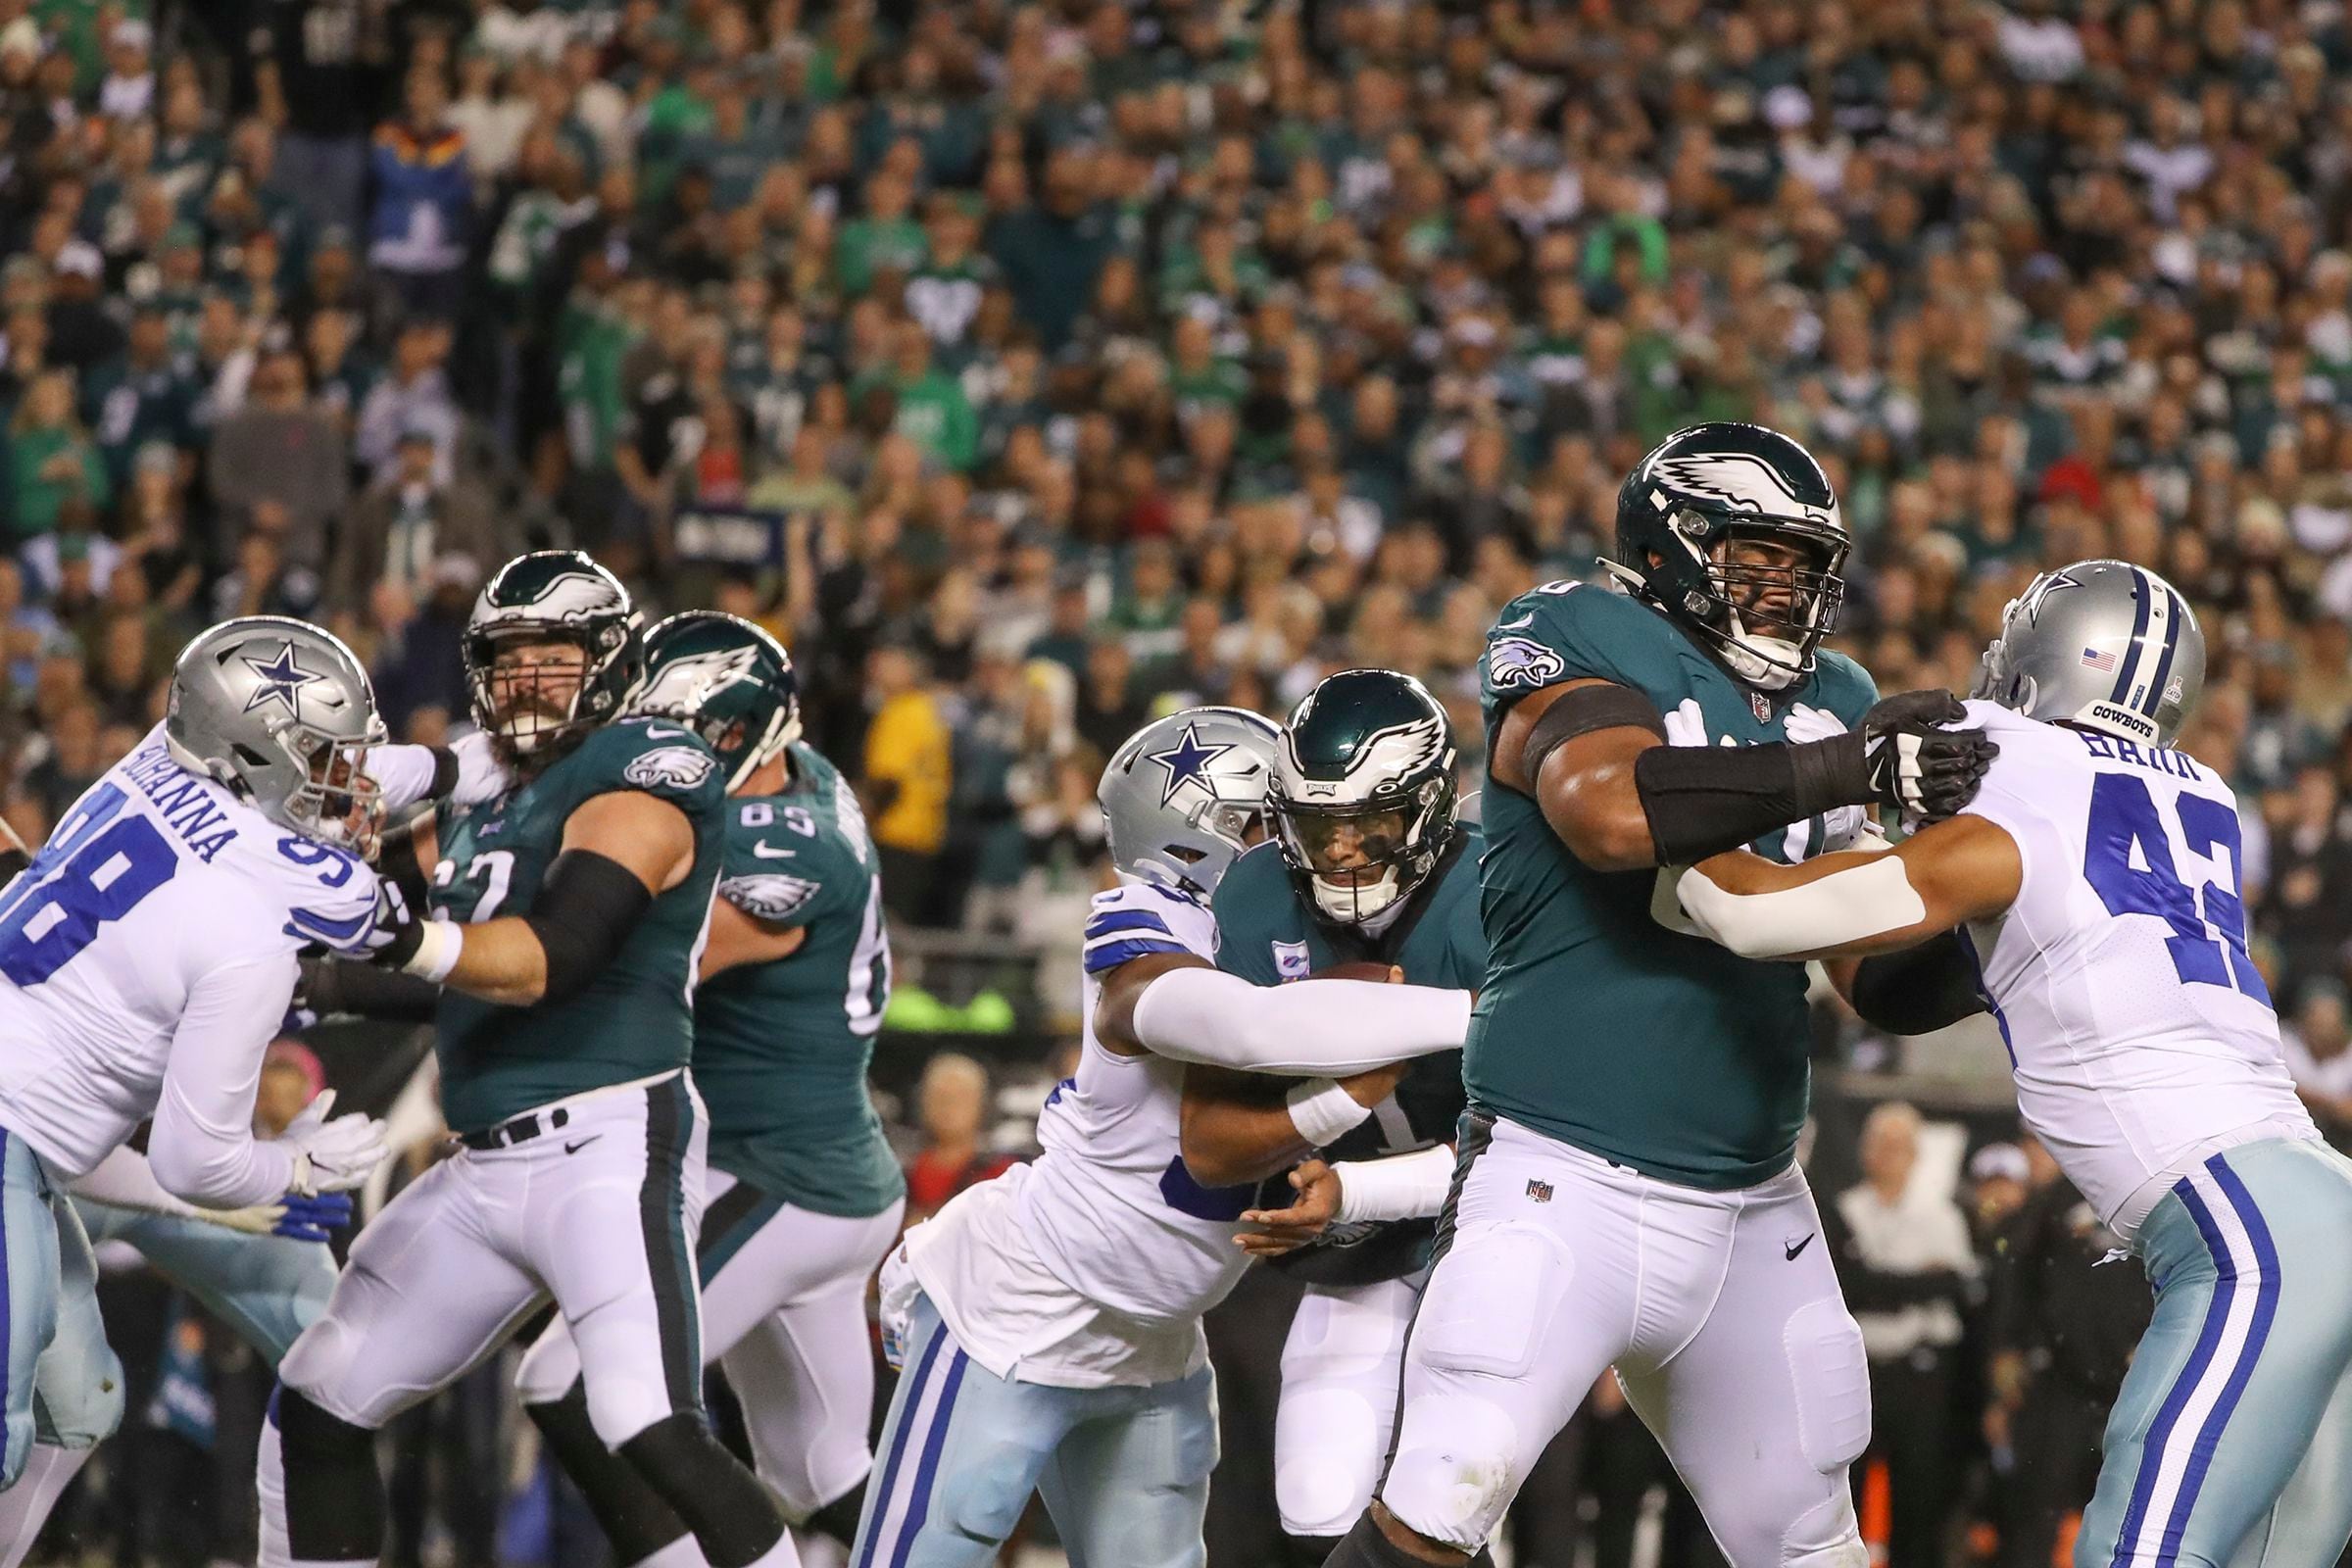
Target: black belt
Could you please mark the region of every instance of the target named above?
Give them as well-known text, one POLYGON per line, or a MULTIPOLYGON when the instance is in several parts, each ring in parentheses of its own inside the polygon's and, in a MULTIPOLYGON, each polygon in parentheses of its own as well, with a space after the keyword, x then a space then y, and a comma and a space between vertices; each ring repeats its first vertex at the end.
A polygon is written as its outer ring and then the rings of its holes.
POLYGON ((566 1109, 559 1107, 547 1112, 544 1122, 539 1112, 529 1112, 484 1130, 457 1135, 457 1141, 466 1148, 480 1151, 491 1151, 531 1140, 565 1126, 570 1118, 566 1109))

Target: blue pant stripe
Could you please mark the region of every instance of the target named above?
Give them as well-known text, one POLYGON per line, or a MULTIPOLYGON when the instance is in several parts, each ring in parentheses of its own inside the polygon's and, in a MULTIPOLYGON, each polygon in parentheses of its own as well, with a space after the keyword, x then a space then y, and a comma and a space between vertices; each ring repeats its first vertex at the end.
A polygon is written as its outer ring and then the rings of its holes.
POLYGON ((897 1425, 872 1506, 874 1510, 873 1528, 854 1568, 871 1568, 884 1521, 914 1419, 941 1344, 948 1337, 942 1324, 936 1329, 905 1390, 904 1418, 897 1425))
MULTIPOLYGON (((956 1351, 942 1387, 915 1478, 913 1489, 891 1560, 890 1568, 905 1568, 916 1538, 925 1520, 941 1454, 952 1422, 955 1404, 969 1358, 959 1347, 956 1351)), ((940 1338, 947 1338, 944 1326, 940 1338)))
POLYGON ((2227 1321, 2236 1271, 2206 1208, 2185 1177, 2173 1188, 2190 1215, 2217 1265, 2218 1275, 2196 1344, 2161 1406, 2144 1442, 2140 1463, 2109 1568, 2126 1568, 2160 1476, 2165 1449, 2181 1412, 2214 1356, 2227 1321))
MULTIPOLYGON (((2265 1220, 2239 1178, 2218 1153, 2206 1165, 2248 1236, 2256 1260, 2256 1300, 2246 1340, 2229 1379, 2194 1441, 2179 1494, 2158 1546, 2158 1568, 2170 1568, 2177 1562, 2184 1533, 2222 1435, 2250 1379, 2276 1316, 2280 1282, 2278 1256, 2265 1220)), ((2207 1228, 2208 1246, 2214 1246, 2219 1239, 2207 1228)), ((2200 1216, 2201 1229, 2209 1224, 2209 1216, 2200 1216)), ((2217 1257, 2227 1253, 2217 1246, 2217 1257)))

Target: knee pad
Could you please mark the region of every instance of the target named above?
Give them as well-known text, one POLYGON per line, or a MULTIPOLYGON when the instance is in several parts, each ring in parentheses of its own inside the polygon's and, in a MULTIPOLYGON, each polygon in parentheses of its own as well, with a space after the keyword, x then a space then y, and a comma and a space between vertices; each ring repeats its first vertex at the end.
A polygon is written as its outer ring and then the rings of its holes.
POLYGON ((88 1449, 107 1440, 119 1429, 124 1410, 123 1376, 119 1358, 108 1348, 87 1367, 77 1370, 69 1388, 40 1387, 36 1392, 37 1423, 42 1439, 67 1449, 88 1449))
POLYGON ((1429 1540, 1475 1553, 1491 1535, 1518 1490, 1517 1455, 1521 1446, 1516 1422, 1502 1406, 1471 1395, 1449 1393, 1418 1396, 1404 1409, 1398 1447, 1378 1495, 1399 1521, 1429 1540))
POLYGON ((1306 1537, 1340 1537, 1368 1504, 1391 1435, 1391 1426, 1358 1391, 1343 1386, 1285 1391, 1278 1420, 1275 1486, 1279 1517, 1286 1534, 1306 1537))
POLYGON ((1784 1347, 1793 1390, 1800 1447, 1808 1463, 1823 1474, 1838 1477, 1867 1448, 1871 1430, 1871 1401, 1866 1354, 1859 1326, 1838 1298, 1812 1299, 1791 1313, 1783 1331, 1784 1347))
POLYGON ((711 1568, 742 1568, 768 1552, 784 1535, 785 1523, 768 1492, 726 1450, 700 1415, 680 1412, 657 1421, 618 1446, 617 1451, 691 1529, 711 1568))
POLYGON ((517 1396, 525 1407, 564 1400, 581 1378, 579 1357, 568 1333, 562 1332, 559 1318, 528 1347, 517 1368, 514 1385, 517 1396))
POLYGON ((364 1349, 363 1338, 332 1316, 321 1318, 302 1334, 288 1349, 279 1366, 279 1385, 288 1397, 298 1393, 306 1402, 359 1426, 366 1415, 347 1395, 347 1385, 364 1349))

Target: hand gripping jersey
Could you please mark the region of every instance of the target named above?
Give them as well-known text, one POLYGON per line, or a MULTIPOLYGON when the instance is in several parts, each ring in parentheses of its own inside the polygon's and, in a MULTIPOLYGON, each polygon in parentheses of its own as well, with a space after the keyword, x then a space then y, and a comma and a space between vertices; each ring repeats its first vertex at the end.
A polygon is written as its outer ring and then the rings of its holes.
MULTIPOLYGON (((356 954, 373 925, 375 875, 347 853, 286 832, 215 783, 181 769, 168 755, 160 725, 86 791, 57 823, 47 844, 0 897, 0 1125, 24 1139, 60 1180, 83 1176, 153 1114, 159 1139, 189 1130, 227 1159, 250 1145, 252 1102, 265 1047, 280 1025, 296 977, 296 952, 314 944, 356 954)), ((256 1160, 241 1205, 273 1197, 283 1189, 283 1161, 256 1160)))
POLYGON ((767 1196, 818 1213, 860 1218, 881 1212, 905 1194, 905 1182, 866 1091, 866 1072, 890 989, 889 949, 871 845, 856 797, 831 763, 805 744, 789 748, 794 783, 786 794, 729 799, 717 897, 766 923, 808 932, 800 949, 780 960, 732 968, 699 988, 695 1004, 694 1074, 710 1111, 709 1162, 767 1196))
POLYGON ((671 1071, 686 1064, 692 1050, 695 974, 720 860, 724 798, 720 767, 703 742, 679 727, 650 719, 631 719, 599 728, 562 759, 496 802, 452 811, 441 829, 433 913, 469 924, 529 911, 572 811, 594 796, 638 791, 679 807, 693 825, 697 849, 691 874, 658 896, 613 960, 576 995, 558 1003, 514 1008, 445 991, 437 1018, 443 1110, 453 1131, 479 1131, 553 1101, 671 1071))
MULTIPOLYGON (((1489 780, 1482 799, 1487 850, 1481 862, 1484 926, 1493 952, 1464 1051, 1471 1103, 1661 1180, 1717 1191, 1757 1185, 1789 1164, 1810 1090, 1803 967, 1744 959, 1709 942, 1665 931, 1646 914, 1654 872, 1599 873, 1583 866, 1549 828, 1534 799, 1489 780)), ((1640 690, 1659 709, 1674 744, 1740 745, 1819 738, 1855 725, 1877 698, 1871 679, 1847 659, 1824 651, 1812 675, 1770 696, 1741 685, 1658 611, 1603 587, 1554 582, 1507 605, 1488 638, 1483 692, 1490 744, 1515 701, 1540 687, 1588 676, 1640 690)), ((1772 833, 1752 847, 1784 863, 1849 843, 1864 823, 1851 808, 1772 833)))
MULTIPOLYGON (((1483 984, 1489 956, 1479 908, 1479 860, 1486 845, 1477 827, 1463 824, 1433 874, 1398 917, 1377 934, 1322 920, 1300 896, 1275 845, 1260 845, 1239 858, 1219 883, 1213 896, 1219 968, 1258 985, 1286 984, 1348 961, 1390 962, 1403 967, 1408 984, 1473 991, 1483 984)), ((1424 1149, 1453 1139, 1464 1104, 1461 1052, 1448 1052, 1413 1060, 1394 1095, 1320 1155, 1329 1160, 1364 1160, 1424 1149)), ((1333 1226, 1319 1243, 1272 1260, 1273 1265, 1319 1284, 1356 1285, 1402 1277, 1427 1263, 1436 1225, 1434 1219, 1333 1226)), ((1284 1207, 1294 1199, 1285 1174, 1265 1185, 1266 1207, 1284 1207)))
POLYGON ((2221 1149, 2261 1137, 2317 1138, 2284 1065, 2272 1000, 2248 953, 2241 885, 2240 824, 2232 792, 2215 773, 2181 753, 2033 720, 1986 702, 1969 702, 1969 721, 1996 739, 2002 751, 1967 812, 2000 825, 2016 843, 2024 870, 2018 899, 2001 917, 1966 928, 2011 1055, 2022 1116, 2103 1219, 2127 1238, 2188 1166, 2221 1149))

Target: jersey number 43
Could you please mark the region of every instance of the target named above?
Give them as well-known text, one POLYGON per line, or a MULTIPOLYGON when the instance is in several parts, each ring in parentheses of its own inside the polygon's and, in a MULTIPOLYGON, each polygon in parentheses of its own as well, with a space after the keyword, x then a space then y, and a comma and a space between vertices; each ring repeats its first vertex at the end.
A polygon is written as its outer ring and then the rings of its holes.
MULTIPOLYGON (((2129 774, 2100 773, 2091 792, 2083 875, 2113 915, 2153 914, 2172 927, 2166 946, 2181 983, 2231 988, 2268 1008, 2274 1004, 2249 953, 2243 901, 2237 890, 2216 879, 2192 889, 2179 875, 2161 811, 2143 779, 2129 774)), ((2222 801, 2181 792, 2173 805, 2182 843, 2191 853, 2221 864, 2225 853, 2230 879, 2242 875, 2240 825, 2235 812, 2222 801)))

